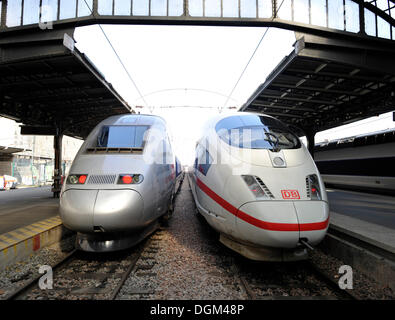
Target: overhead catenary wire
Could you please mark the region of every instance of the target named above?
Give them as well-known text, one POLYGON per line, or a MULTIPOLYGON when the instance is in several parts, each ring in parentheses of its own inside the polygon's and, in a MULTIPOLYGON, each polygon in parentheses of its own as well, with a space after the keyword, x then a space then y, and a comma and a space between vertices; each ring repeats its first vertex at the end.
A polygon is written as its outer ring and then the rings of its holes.
MULTIPOLYGON (((185 88, 170 88, 158 90, 145 94, 144 97, 150 96, 151 95, 160 94, 165 92, 176 91, 184 91, 186 94, 187 92, 188 91, 196 91, 203 92, 209 94, 217 95, 225 97, 227 97, 227 95, 216 91, 205 89, 195 88, 191 88, 187 87, 185 88)), ((238 103, 236 99, 230 98, 236 103, 238 103)), ((134 101, 137 101, 141 99, 142 98, 139 98, 134 101)))
MULTIPOLYGON (((132 83, 146 107, 148 107, 148 105, 144 97, 138 87, 136 83, 127 69, 118 53, 110 40, 107 35, 100 23, 98 23, 98 25, 102 32, 106 40, 110 46, 127 75, 129 79, 132 83)), ((87 7, 96 21, 97 21, 96 17, 93 12, 93 10, 89 5, 86 0, 84 0, 85 3, 87 7)))
MULTIPOLYGON (((239 83, 244 75, 249 65, 253 59, 260 46, 264 39, 269 29, 269 27, 267 27, 265 31, 254 50, 247 63, 243 69, 239 77, 228 96, 222 108, 220 111, 225 108, 227 104, 232 96, 239 83)), ((282 6, 285 0, 282 0, 281 4, 280 5, 276 11, 275 15, 273 15, 272 21, 274 20, 282 6)))

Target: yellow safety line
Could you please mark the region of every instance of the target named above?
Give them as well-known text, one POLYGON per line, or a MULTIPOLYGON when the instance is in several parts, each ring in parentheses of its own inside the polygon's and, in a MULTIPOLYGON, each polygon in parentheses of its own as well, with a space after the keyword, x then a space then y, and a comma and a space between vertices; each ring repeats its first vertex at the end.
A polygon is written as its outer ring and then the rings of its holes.
POLYGON ((24 235, 18 233, 13 231, 9 232, 8 233, 8 234, 18 239, 23 239, 25 238, 24 235))
POLYGON ((46 227, 38 225, 32 225, 28 227, 33 228, 40 230, 43 230, 48 229, 46 227))
MULTIPOLYGON (((7 246, 9 243, 7 241, 3 240, 0 239, 0 240, 3 244, 7 246)), ((2 246, 1 242, 0 244, 0 248, 2 246)))
POLYGON ((42 229, 33 227, 34 226, 30 226, 26 228, 29 232, 30 231, 42 232, 42 229))
POLYGON ((14 238, 7 236, 9 235, 2 235, 2 240, 4 240, 8 242, 12 242, 16 239, 12 239, 14 238))
POLYGON ((48 223, 45 223, 37 222, 32 225, 37 226, 45 227, 48 226, 48 223))
POLYGON ((43 223, 39 223, 39 225, 45 226, 49 226, 52 224, 49 222, 41 222, 43 223))
POLYGON ((62 222, 59 216, 54 217, 50 218, 40 221, 36 222, 30 225, 20 228, 11 231, 0 235, 0 250, 4 250, 4 249, 22 241, 26 241, 31 238, 42 233, 54 228, 62 224, 62 222))
POLYGON ((31 231, 27 231, 23 233, 26 239, 27 236, 29 238, 34 236, 38 233, 31 231))

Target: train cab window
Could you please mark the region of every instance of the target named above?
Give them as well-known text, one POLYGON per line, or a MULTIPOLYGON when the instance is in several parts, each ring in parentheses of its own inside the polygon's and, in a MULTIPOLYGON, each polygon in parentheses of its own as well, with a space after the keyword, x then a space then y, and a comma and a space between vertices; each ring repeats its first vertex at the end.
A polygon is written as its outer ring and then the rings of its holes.
POLYGON ((145 135, 150 126, 103 126, 103 127, 97 138, 97 143, 96 147, 103 148, 144 148, 145 135))
POLYGON ((268 149, 273 151, 277 151, 283 149, 297 149, 301 147, 301 143, 298 137, 293 133, 280 121, 270 117, 255 115, 242 115, 238 116, 231 116, 223 119, 216 124, 216 131, 220 138, 227 143, 235 147, 249 149, 268 149))

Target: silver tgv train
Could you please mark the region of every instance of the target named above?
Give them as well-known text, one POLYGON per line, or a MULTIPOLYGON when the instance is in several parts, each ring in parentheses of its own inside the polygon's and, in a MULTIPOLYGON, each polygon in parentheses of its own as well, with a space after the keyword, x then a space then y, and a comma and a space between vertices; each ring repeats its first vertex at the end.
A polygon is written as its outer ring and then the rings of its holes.
POLYGON ((246 257, 253 260, 282 261, 301 260, 307 258, 306 244, 316 245, 324 238, 329 222, 329 210, 328 201, 324 185, 313 159, 303 144, 283 123, 270 116, 243 112, 229 115, 220 115, 210 120, 205 127, 203 135, 197 144, 194 170, 189 176, 192 191, 198 211, 202 214, 209 224, 220 233, 220 240, 224 245, 246 257))
POLYGON ((80 250, 100 252, 120 250, 136 244, 155 230, 158 226, 158 219, 162 217, 168 219, 171 213, 175 182, 175 157, 173 153, 165 122, 161 117, 149 115, 130 115, 112 116, 98 124, 89 135, 77 154, 70 169, 69 174, 62 188, 60 198, 60 213, 62 221, 67 228, 78 232, 76 245, 80 250))

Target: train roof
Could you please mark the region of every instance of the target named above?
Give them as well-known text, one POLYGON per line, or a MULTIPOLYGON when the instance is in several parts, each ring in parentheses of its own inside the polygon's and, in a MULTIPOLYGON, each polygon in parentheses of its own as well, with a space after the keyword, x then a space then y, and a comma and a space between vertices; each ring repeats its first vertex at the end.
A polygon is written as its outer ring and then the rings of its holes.
POLYGON ((219 114, 214 116, 210 118, 206 124, 206 128, 207 126, 211 127, 215 126, 219 121, 228 117, 235 116, 243 116, 250 115, 263 116, 275 119, 281 122, 281 121, 274 117, 263 113, 257 112, 253 112, 235 111, 231 111, 233 112, 228 112, 219 114))
POLYGON ((106 119, 101 122, 102 125, 147 125, 162 124, 166 126, 166 121, 161 117, 156 115, 142 114, 121 114, 123 115, 118 115, 112 116, 106 119))

